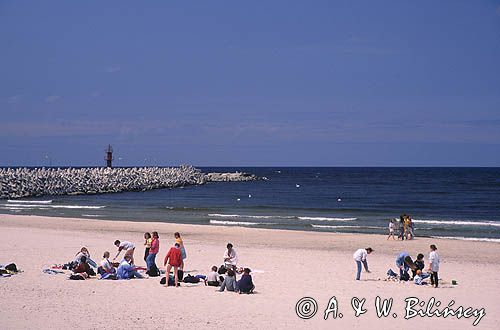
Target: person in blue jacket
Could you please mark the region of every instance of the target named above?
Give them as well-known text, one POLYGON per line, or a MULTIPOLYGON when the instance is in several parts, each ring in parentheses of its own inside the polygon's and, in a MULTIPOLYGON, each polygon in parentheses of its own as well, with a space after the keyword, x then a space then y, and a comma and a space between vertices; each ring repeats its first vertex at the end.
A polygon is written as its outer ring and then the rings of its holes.
POLYGON ((138 272, 137 271, 132 263, 132 260, 130 256, 126 255, 120 264, 117 270, 117 278, 126 280, 134 278, 143 278, 143 276, 138 272))
POLYGON ((409 270, 410 266, 413 262, 412 263, 411 258, 407 252, 402 252, 397 256, 396 261, 396 265, 399 269, 400 279, 403 278, 403 274, 409 270))

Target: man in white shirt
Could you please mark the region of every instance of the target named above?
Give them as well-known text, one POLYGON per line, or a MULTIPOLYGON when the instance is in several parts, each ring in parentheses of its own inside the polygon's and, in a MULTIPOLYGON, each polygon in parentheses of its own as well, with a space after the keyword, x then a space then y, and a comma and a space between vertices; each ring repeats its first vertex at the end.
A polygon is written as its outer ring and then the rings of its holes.
POLYGON ((135 245, 129 241, 125 241, 121 242, 117 239, 114 243, 114 245, 118 247, 118 251, 114 259, 112 260, 116 260, 120 254, 122 250, 125 250, 125 254, 124 257, 126 256, 130 257, 131 261, 131 264, 134 264, 134 259, 133 255, 135 250, 135 245))
POLYGON ((236 270, 237 262, 238 261, 236 252, 233 247, 232 243, 227 243, 227 248, 224 254, 224 264, 227 268, 231 269, 236 270))
POLYGON ((428 269, 431 274, 431 285, 434 285, 436 289, 438 286, 438 276, 440 260, 439 256, 437 252, 437 248, 435 244, 431 245, 430 244, 429 263, 429 269, 428 269))
POLYGON ((360 280, 360 277, 362 268, 361 264, 363 264, 366 272, 370 273, 368 266, 367 259, 367 255, 372 253, 374 250, 370 247, 369 247, 365 249, 359 249, 354 253, 353 257, 357 265, 357 271, 356 280, 360 280))

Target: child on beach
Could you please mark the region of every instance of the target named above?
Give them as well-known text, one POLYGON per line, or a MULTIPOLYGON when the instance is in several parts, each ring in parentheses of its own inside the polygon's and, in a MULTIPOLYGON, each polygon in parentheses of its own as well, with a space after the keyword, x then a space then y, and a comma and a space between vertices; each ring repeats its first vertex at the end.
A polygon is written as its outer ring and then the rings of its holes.
POLYGON ((432 244, 431 246, 430 244, 429 263, 429 269, 428 269, 431 274, 431 285, 434 285, 436 289, 438 286, 438 276, 440 260, 439 256, 437 252, 437 248, 436 245, 432 244))
POLYGON ((420 269, 416 271, 416 275, 414 277, 414 283, 417 285, 426 285, 427 283, 422 281, 424 280, 424 279, 429 277, 430 275, 426 273, 422 273, 422 269, 421 271, 420 269))
POLYGON ((389 231, 389 237, 388 235, 387 240, 389 240, 392 235, 393 240, 395 240, 394 233, 395 226, 394 223, 394 219, 391 219, 389 223, 389 227, 388 225, 389 231))
POLYGON ((414 263, 416 267, 415 269, 412 269, 413 277, 415 277, 417 273, 418 270, 423 270, 425 266, 424 261, 424 255, 420 253, 421 254, 418 254, 415 262, 414 263))
POLYGON ((218 270, 217 266, 213 266, 207 276, 205 283, 209 286, 214 286, 218 287, 220 284, 218 271, 217 273, 217 269, 218 270))
MULTIPOLYGON (((182 259, 183 261, 185 260, 187 256, 183 241, 179 232, 175 232, 177 233, 174 233, 175 240, 177 244, 179 244, 181 252, 182 259)), ((181 269, 180 267, 181 271, 182 270, 184 266, 184 261, 181 269)))
POLYGON ((148 262, 147 261, 147 257, 148 257, 151 246, 152 240, 151 234, 148 232, 147 231, 144 235, 145 243, 144 242, 145 248, 144 261, 148 262))

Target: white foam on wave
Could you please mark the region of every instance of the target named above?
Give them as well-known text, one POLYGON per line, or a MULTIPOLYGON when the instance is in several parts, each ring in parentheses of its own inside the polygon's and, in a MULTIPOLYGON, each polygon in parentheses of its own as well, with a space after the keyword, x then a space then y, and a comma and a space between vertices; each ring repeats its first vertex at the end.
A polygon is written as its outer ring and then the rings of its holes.
POLYGON ((485 238, 465 237, 461 237, 441 236, 431 236, 432 238, 441 239, 449 239, 458 240, 471 241, 490 242, 500 243, 500 239, 489 238, 485 238))
POLYGON ((297 218, 301 220, 320 221, 353 221, 358 219, 356 218, 346 218, 328 217, 299 217, 297 218))
POLYGON ((353 225, 355 226, 343 225, 318 225, 312 224, 310 225, 314 228, 331 229, 362 229, 360 228, 369 229, 384 229, 381 227, 365 226, 361 226, 353 225))
POLYGON ((100 217, 103 215, 95 214, 82 214, 83 217, 100 217))
POLYGON ((443 225, 447 225, 478 226, 489 226, 500 227, 500 223, 496 222, 486 221, 478 221, 456 220, 452 220, 448 221, 444 220, 434 220, 420 219, 416 219, 412 221, 416 223, 436 224, 443 225))
POLYGON ((257 225, 260 223, 250 222, 244 222, 228 221, 214 220, 210 220, 210 224, 227 225, 244 226, 248 226, 257 225))
POLYGON ((50 205, 51 208, 56 208, 56 209, 60 208, 69 209, 101 209, 107 207, 105 206, 92 206, 74 205, 50 205))
POLYGON ((211 217, 230 218, 243 218, 262 219, 282 218, 285 219, 292 219, 295 217, 291 216, 281 216, 275 215, 277 216, 267 215, 247 215, 229 214, 209 214, 207 215, 211 217))
POLYGON ((34 204, 19 204, 7 203, 9 204, 4 204, 1 206, 10 207, 16 207, 20 209, 31 209, 35 208, 40 209, 47 209, 51 208, 58 209, 100 209, 106 207, 104 206, 96 206, 74 205, 56 205, 34 204))
POLYGON ((36 204, 51 204, 52 202, 52 200, 7 200, 8 203, 14 203, 18 204, 19 203, 36 204))

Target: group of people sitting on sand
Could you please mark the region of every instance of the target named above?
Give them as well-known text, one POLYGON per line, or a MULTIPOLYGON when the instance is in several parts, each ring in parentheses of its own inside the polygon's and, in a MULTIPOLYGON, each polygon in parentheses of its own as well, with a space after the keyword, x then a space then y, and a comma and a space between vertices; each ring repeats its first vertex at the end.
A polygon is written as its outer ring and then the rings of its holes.
MULTIPOLYGON (((424 272, 425 265, 424 260, 424 255, 420 252, 414 261, 407 252, 402 252, 398 254, 395 261, 399 271, 399 275, 390 268, 387 273, 389 280, 404 281, 408 281, 412 280, 416 285, 426 285, 425 279, 430 277, 431 286, 432 285, 437 288, 439 280, 438 271, 439 273, 440 258, 438 254, 436 245, 430 245, 430 250, 428 258, 429 265, 428 266, 427 272, 424 272), (411 277, 408 271, 412 269, 412 275, 411 277)), ((368 267, 367 256, 375 250, 369 247, 364 249, 359 249, 354 253, 353 257, 357 265, 356 280, 360 280, 362 265, 364 266, 366 272, 370 273, 368 267)))
MULTIPOLYGON (((147 268, 135 266, 134 254, 136 247, 132 242, 116 240, 114 244, 117 248, 116 256, 110 261, 110 251, 105 251, 99 265, 91 258, 90 253, 86 247, 82 247, 73 260, 60 267, 53 267, 53 269, 61 268, 73 271, 69 279, 78 280, 83 280, 96 275, 101 279, 126 280, 135 278, 156 277, 162 274, 156 264, 156 258, 160 246, 159 235, 157 231, 144 234, 144 259, 147 268), (123 251, 123 257, 120 263, 116 261, 123 251), (97 267, 97 274, 93 269, 97 267), (144 270, 146 275, 141 274, 144 270)), ((255 288, 249 268, 237 267, 238 259, 236 251, 231 243, 227 244, 223 257, 223 264, 218 268, 214 265, 208 275, 184 276, 184 268, 187 255, 180 233, 176 232, 174 245, 168 250, 163 263, 166 276, 159 282, 168 286, 179 287, 181 281, 185 283, 196 283, 203 282, 208 286, 214 286, 219 287, 218 291, 222 292, 226 290, 231 292, 252 293, 255 288), (241 273, 241 277, 238 281, 236 275, 241 273)))
POLYGON ((392 237, 393 240, 395 240, 395 232, 398 233, 397 239, 405 240, 410 240, 414 238, 414 223, 412 219, 409 215, 402 214, 399 220, 395 218, 396 219, 391 219, 388 226, 389 232, 387 239, 388 241, 392 237))

